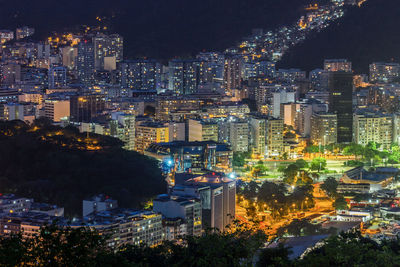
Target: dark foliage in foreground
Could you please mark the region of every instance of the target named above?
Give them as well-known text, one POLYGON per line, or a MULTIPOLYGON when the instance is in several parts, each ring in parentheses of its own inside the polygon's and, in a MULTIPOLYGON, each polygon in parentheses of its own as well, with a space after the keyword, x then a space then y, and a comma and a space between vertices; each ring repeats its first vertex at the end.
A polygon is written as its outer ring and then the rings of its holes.
POLYGON ((109 137, 92 135, 87 138, 86 134, 81 134, 74 128, 63 128, 52 126, 44 121, 38 121, 31 127, 19 121, 0 122, 0 183, 1 193, 14 193, 21 196, 34 198, 35 201, 53 203, 64 206, 68 215, 80 215, 81 205, 83 199, 100 193, 104 193, 118 200, 122 206, 136 208, 143 202, 157 194, 166 192, 166 184, 156 161, 134 152, 122 150, 120 140, 109 137))
POLYGON ((199 237, 190 237, 184 238, 181 245, 174 242, 166 242, 156 247, 136 246, 125 246, 115 252, 106 246, 103 238, 95 233, 83 228, 73 229, 61 229, 54 226, 47 226, 41 231, 39 236, 29 240, 24 240, 19 236, 0 238, 0 266, 110 266, 238 266, 242 265, 250 266, 254 255, 261 246, 266 236, 262 233, 242 228, 233 233, 207 232, 199 237))
POLYGON ((182 243, 166 242, 156 247, 136 246, 124 246, 115 251, 105 246, 104 238, 85 228, 71 229, 61 229, 54 226, 48 226, 42 229, 38 236, 24 241, 20 236, 0 237, 0 266, 140 266, 159 267, 164 266, 243 266, 294 266, 396 266, 400 258, 400 244, 399 240, 385 241, 380 244, 363 237, 356 231, 329 238, 309 253, 302 259, 290 260, 291 249, 279 245, 275 248, 262 248, 265 235, 261 233, 242 228, 233 233, 206 232, 201 237, 191 237, 183 238, 182 243))

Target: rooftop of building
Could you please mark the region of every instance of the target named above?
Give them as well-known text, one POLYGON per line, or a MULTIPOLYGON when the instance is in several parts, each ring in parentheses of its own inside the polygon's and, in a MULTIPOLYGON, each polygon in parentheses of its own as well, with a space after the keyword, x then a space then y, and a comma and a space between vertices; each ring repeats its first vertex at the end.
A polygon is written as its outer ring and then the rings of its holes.
POLYGON ((151 121, 144 121, 139 123, 138 127, 142 127, 157 128, 166 128, 169 126, 167 126, 163 123, 151 121))
POLYGON ((192 204, 198 200, 195 198, 191 198, 179 196, 173 196, 166 194, 161 194, 163 195, 158 195, 156 199, 154 199, 154 201, 159 202, 166 202, 173 201, 178 203, 182 206, 192 204))
POLYGON ((61 207, 56 206, 58 205, 47 204, 49 203, 43 203, 33 202, 30 209, 32 210, 39 211, 48 211, 56 209, 60 209, 61 207))
POLYGON ((349 178, 353 180, 365 180, 369 181, 380 182, 388 179, 394 177, 399 174, 400 170, 398 168, 390 167, 378 167, 373 171, 368 171, 362 167, 357 167, 345 172, 345 175, 349 178))
POLYGON ((220 143, 213 141, 191 141, 193 142, 185 141, 172 141, 174 142, 160 143, 154 144, 148 149, 150 150, 162 148, 172 148, 191 147, 200 147, 213 145, 217 146, 218 150, 222 150, 229 147, 227 144, 220 143))
POLYGON ((86 226, 106 225, 110 224, 126 222, 131 221, 138 221, 151 218, 158 216, 158 214, 151 211, 138 210, 122 208, 117 208, 115 209, 107 210, 86 216, 82 221, 76 221, 75 224, 82 224, 86 226))
POLYGON ((0 194, 0 202, 8 200, 14 200, 21 199, 25 199, 25 197, 15 196, 17 195, 11 194, 0 194))
POLYGON ((106 202, 113 202, 117 201, 113 199, 107 195, 102 194, 98 194, 100 195, 93 196, 84 200, 85 201, 89 201, 106 202))
POLYGON ((26 223, 50 223, 53 221, 57 221, 61 219, 58 217, 48 215, 48 214, 36 212, 23 212, 21 213, 8 213, 2 216, 2 219, 7 220, 11 220, 18 221, 26 223))
POLYGON ((196 176, 185 181, 185 184, 189 185, 198 184, 206 184, 208 185, 221 184, 234 182, 236 180, 228 178, 224 173, 216 172, 209 172, 204 174, 196 176))

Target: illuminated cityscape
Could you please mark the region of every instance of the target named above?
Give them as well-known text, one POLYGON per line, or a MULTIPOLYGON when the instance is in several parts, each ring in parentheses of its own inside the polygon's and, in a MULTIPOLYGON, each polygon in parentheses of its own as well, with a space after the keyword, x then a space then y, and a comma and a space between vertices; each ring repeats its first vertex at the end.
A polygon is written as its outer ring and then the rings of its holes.
POLYGON ((369 73, 356 71, 360 63, 346 58, 320 58, 320 64, 310 69, 282 65, 281 60, 296 47, 311 39, 377 0, 323 0, 301 3, 292 24, 260 25, 221 50, 209 49, 161 58, 132 55, 129 44, 133 39, 110 26, 117 12, 110 17, 96 16, 94 25, 77 25, 40 35, 41 29, 28 24, 0 30, 0 151, 2 166, 0 173, 0 266, 172 266, 324 266, 369 266, 371 259, 366 256, 358 261, 339 261, 341 253, 375 255, 372 251, 354 250, 360 244, 369 244, 380 253, 391 250, 382 266, 396 266, 400 254, 396 249, 400 235, 400 83, 400 59, 374 58, 363 67, 369 73), (10 240, 19 241, 18 256, 6 257, 10 240), (52 236, 61 240, 51 248, 46 247, 45 241, 52 236), (78 256, 79 238, 87 255, 78 256), (328 261, 329 249, 338 255, 334 261, 328 261), (55 255, 39 256, 41 248, 55 255), (70 241, 73 256, 65 256, 70 241))

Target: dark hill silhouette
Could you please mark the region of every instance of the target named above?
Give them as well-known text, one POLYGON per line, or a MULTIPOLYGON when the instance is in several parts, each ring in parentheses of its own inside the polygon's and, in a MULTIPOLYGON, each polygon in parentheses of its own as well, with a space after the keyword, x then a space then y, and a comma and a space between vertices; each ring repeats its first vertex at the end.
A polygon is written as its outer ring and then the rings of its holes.
POLYGON ((142 203, 158 194, 167 192, 167 185, 156 160, 147 157, 132 151, 122 150, 120 141, 114 138, 92 134, 88 137, 84 134, 80 134, 76 128, 62 128, 54 126, 43 120, 39 120, 30 126, 20 121, 0 122, 0 193, 14 193, 20 196, 29 197, 39 202, 53 203, 65 207, 65 213, 69 216, 81 216, 82 199, 101 193, 108 195, 117 200, 122 207, 140 208, 142 203))
POLYGON ((377 61, 400 61, 400 9, 398 0, 369 0, 360 8, 355 7, 349 10, 346 16, 320 33, 312 35, 306 41, 291 49, 282 59, 277 66, 282 67, 297 67, 306 70, 310 70, 322 67, 323 60, 327 58, 346 58, 352 61, 355 72, 362 73, 368 73, 368 67, 370 63, 377 61))
POLYGON ((36 38, 46 38, 50 32, 62 30, 66 27, 81 25, 96 25, 96 17, 104 18, 101 23, 105 23, 112 31, 122 34, 125 39, 125 55, 129 58, 140 56, 145 56, 166 59, 177 56, 191 55, 202 50, 223 50, 250 33, 252 28, 259 28, 272 29, 278 25, 291 23, 295 20, 304 12, 302 8, 305 4, 316 1, 310 0, 170 0, 70 0, 66 1, 42 0, 18 0, 12 1, 0 0, 0 28, 9 28, 13 29, 18 26, 26 25, 35 27, 37 32, 36 38))

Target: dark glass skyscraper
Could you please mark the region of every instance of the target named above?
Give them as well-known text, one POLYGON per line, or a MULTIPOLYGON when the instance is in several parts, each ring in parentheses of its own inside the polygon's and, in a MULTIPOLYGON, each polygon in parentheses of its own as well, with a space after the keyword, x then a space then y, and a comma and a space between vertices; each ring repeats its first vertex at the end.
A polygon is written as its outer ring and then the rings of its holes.
POLYGON ((352 102, 353 80, 353 74, 350 72, 339 71, 337 72, 331 72, 329 76, 329 112, 337 114, 337 137, 338 143, 348 143, 352 142, 352 137, 353 111, 352 102))
POLYGON ((105 97, 102 95, 92 94, 94 95, 83 95, 71 96, 70 101, 70 120, 76 122, 90 122, 102 112, 105 108, 105 97))

